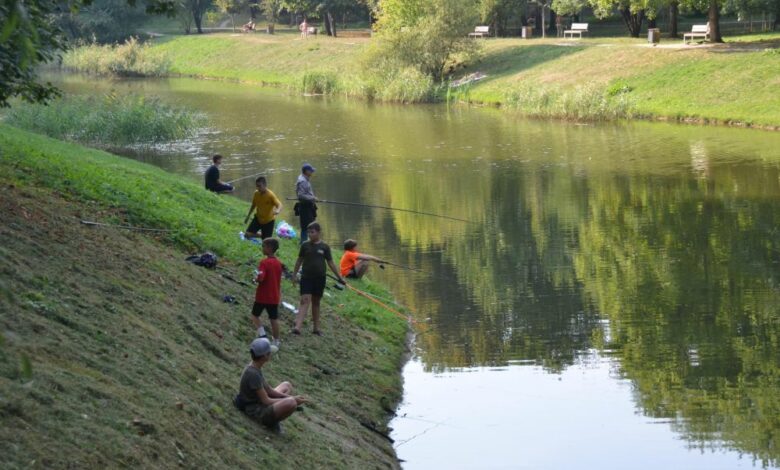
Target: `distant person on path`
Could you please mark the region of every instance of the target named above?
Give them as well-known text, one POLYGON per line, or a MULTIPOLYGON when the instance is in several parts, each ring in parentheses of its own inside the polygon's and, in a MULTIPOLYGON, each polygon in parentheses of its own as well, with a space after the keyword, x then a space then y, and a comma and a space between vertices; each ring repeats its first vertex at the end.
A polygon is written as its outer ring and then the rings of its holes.
POLYGON ((341 259, 340 264, 340 272, 343 277, 355 279, 360 279, 367 271, 369 267, 369 262, 383 263, 386 262, 374 256, 360 253, 356 250, 357 244, 356 240, 349 239, 344 242, 344 254, 341 259))
POLYGON ((299 27, 301 34, 301 38, 305 38, 304 39, 308 37, 308 31, 309 27, 307 22, 305 18, 304 18, 302 22, 299 26, 299 27))
POLYGON ((318 222, 313 222, 307 228, 309 239, 300 246, 299 255, 293 271, 293 282, 299 282, 301 296, 299 310, 295 320, 295 327, 292 332, 296 335, 300 335, 304 319, 311 305, 313 324, 313 335, 322 336, 320 325, 320 303, 326 284, 326 264, 338 278, 339 282, 346 283, 333 262, 330 247, 325 243, 321 241, 321 228, 318 222))
POLYGON ((219 167, 221 165, 223 157, 217 154, 212 157, 212 164, 205 173, 205 189, 218 193, 233 193, 234 187, 230 184, 221 182, 219 167))
POLYGON ((295 213, 300 217, 301 235, 301 244, 307 240, 307 230, 310 224, 316 220, 317 212, 316 202, 318 201, 314 194, 310 180, 315 170, 312 165, 307 163, 302 166, 301 176, 299 174, 296 184, 296 194, 298 201, 296 205, 295 213))
POLYGON ((252 310, 252 320, 257 332, 258 337, 267 337, 264 327, 260 318, 264 310, 267 311, 270 320, 274 346, 279 347, 280 336, 278 316, 281 299, 281 281, 283 268, 281 262, 274 256, 279 247, 279 241, 274 238, 265 238, 262 243, 262 252, 266 257, 259 263, 257 276, 255 280, 257 284, 254 304, 252 310))
POLYGON ((277 433, 283 432, 280 423, 294 413, 298 407, 307 402, 305 397, 292 395, 293 389, 291 384, 285 381, 273 388, 268 384, 263 375, 262 368, 271 358, 271 354, 279 350, 265 338, 258 338, 252 341, 249 348, 252 362, 245 367, 240 380, 239 393, 235 398, 235 403, 238 408, 251 418, 277 433))
POLYGON ((255 214, 245 233, 245 238, 255 238, 259 236, 262 240, 273 236, 275 221, 275 216, 280 213, 283 207, 281 202, 278 198, 271 190, 267 188, 267 179, 263 176, 259 176, 256 180, 256 188, 248 214, 245 218, 244 223, 248 222, 250 217, 254 211, 255 214))

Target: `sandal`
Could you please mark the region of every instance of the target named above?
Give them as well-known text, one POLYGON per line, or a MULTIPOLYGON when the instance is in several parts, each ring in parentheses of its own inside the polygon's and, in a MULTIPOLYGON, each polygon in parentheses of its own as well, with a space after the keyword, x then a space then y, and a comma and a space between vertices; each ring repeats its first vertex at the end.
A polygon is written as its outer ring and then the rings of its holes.
POLYGON ((292 331, 292 334, 295 335, 300 336, 301 334, 301 332, 297 329, 294 328, 292 331))
POLYGON ((319 336, 323 336, 322 332, 319 330, 314 330, 313 333, 314 335, 319 336))

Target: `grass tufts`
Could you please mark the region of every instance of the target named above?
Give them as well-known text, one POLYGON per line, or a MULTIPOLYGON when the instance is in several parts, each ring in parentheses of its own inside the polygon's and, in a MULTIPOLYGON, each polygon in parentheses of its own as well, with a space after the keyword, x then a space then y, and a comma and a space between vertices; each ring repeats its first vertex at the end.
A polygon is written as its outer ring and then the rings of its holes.
POLYGON ((124 44, 108 45, 91 44, 78 47, 66 52, 62 58, 62 66, 67 69, 91 74, 104 75, 137 76, 164 76, 170 71, 171 61, 165 52, 148 44, 141 43, 135 38, 130 38, 124 44))
POLYGON ((205 122, 205 116, 184 109, 168 106, 157 99, 140 96, 107 94, 101 97, 86 97, 66 96, 47 105, 20 103, 12 108, 7 115, 6 122, 20 128, 57 138, 110 147, 142 143, 159 143, 183 139, 192 136, 205 122))

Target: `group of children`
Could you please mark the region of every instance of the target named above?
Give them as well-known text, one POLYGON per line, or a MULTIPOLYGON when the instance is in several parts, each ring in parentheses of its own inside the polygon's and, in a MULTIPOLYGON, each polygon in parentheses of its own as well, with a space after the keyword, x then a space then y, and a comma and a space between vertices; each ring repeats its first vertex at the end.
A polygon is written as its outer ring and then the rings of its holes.
MULTIPOLYGON (((305 397, 292 395, 292 386, 286 381, 272 389, 262 376, 262 367, 280 347, 279 309, 281 302, 281 282, 285 268, 275 255, 279 247, 279 241, 273 237, 276 216, 282 209, 282 204, 275 194, 268 188, 266 178, 262 176, 256 179, 256 188, 245 224, 253 217, 245 233, 245 238, 261 238, 263 258, 259 263, 255 280, 257 284, 251 319, 257 331, 257 338, 252 341, 250 348, 251 363, 246 366, 242 375, 238 394, 235 399, 236 406, 249 416, 277 432, 281 430, 279 423, 288 417, 306 401, 305 397), (271 328, 271 338, 269 338, 261 320, 262 313, 267 311, 271 328)), ((384 262, 379 258, 357 252, 357 241, 349 239, 344 244, 345 251, 338 268, 334 263, 330 247, 322 239, 322 230, 319 222, 311 221, 301 235, 302 242, 291 278, 292 282, 299 286, 300 302, 291 334, 301 336, 305 319, 310 309, 313 323, 312 335, 323 336, 320 321, 320 302, 325 290, 328 267, 339 282, 346 285, 345 278, 359 279, 367 272, 369 262, 384 262)), ((305 164, 301 172, 310 178, 314 170, 311 165, 305 164)))

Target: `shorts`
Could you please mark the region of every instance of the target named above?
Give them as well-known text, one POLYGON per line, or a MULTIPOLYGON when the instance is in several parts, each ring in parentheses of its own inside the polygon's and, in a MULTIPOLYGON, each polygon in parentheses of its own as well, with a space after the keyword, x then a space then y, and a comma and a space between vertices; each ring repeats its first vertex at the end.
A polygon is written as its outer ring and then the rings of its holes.
POLYGON ((347 274, 346 273, 346 278, 357 279, 358 279, 358 276, 356 271, 355 268, 351 268, 347 274))
POLYGON ((300 294, 305 295, 309 294, 313 296, 322 297, 323 295, 326 283, 326 277, 320 277, 318 278, 304 278, 300 280, 300 294))
POLYGON ((221 183, 223 184, 218 184, 208 189, 210 190, 217 193, 225 192, 229 192, 234 190, 234 188, 231 184, 225 183, 221 183))
POLYGON ((272 426, 279 422, 274 413, 273 406, 266 406, 258 404, 249 404, 245 409, 245 414, 254 420, 266 426, 272 426))
POLYGON ((254 217, 246 230, 247 233, 261 233, 261 239, 272 238, 275 224, 275 220, 271 220, 270 222, 263 224, 259 223, 256 217, 254 217))
POLYGON ((279 309, 277 304, 266 304, 255 302, 252 309, 252 315, 256 317, 260 317, 263 311, 263 310, 267 310, 269 318, 272 320, 278 319, 279 309))

